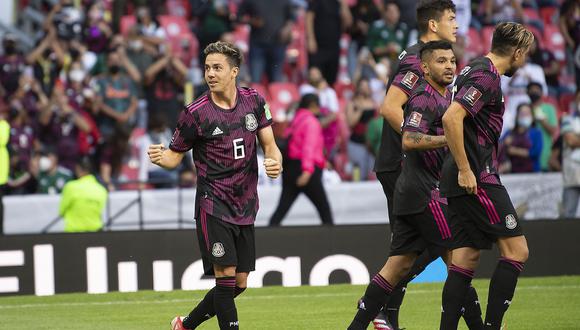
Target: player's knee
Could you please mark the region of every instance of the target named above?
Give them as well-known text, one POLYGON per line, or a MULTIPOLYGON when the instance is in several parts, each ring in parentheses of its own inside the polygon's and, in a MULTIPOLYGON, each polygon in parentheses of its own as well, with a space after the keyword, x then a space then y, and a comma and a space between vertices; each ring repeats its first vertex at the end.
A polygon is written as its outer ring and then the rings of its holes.
POLYGON ((518 248, 515 252, 515 256, 512 258, 510 258, 523 263, 524 263, 528 260, 529 256, 529 250, 527 245, 525 245, 518 247, 518 248))

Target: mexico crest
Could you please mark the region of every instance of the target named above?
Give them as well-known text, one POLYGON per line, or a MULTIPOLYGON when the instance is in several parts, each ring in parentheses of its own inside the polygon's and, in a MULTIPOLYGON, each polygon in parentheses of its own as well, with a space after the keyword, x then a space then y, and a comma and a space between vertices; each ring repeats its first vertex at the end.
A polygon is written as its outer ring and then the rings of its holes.
POLYGON ((257 129, 258 125, 257 120, 254 114, 252 113, 248 113, 245 117, 245 125, 247 130, 250 131, 254 131, 257 129))
POLYGON ((213 256, 216 257, 221 257, 225 255, 225 250, 222 243, 218 242, 217 242, 213 244, 212 253, 213 256))

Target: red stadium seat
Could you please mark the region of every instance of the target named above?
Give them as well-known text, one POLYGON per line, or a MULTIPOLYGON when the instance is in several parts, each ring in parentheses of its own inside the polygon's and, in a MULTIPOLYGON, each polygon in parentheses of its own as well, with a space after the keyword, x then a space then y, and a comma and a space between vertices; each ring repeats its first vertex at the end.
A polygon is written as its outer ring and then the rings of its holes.
POLYGON ((491 48, 492 39, 493 37, 493 33, 495 28, 492 26, 487 26, 483 28, 481 32, 483 51, 483 53, 487 53, 491 48))
POLYGON ((560 96, 559 100, 559 104, 560 112, 563 113, 569 113, 570 109, 570 105, 574 102, 575 96, 574 94, 564 94, 560 96))
POLYGON ((534 8, 524 8, 523 11, 525 17, 529 19, 536 20, 540 20, 540 17, 538 11, 534 8))
POLYGON ((252 88, 256 90, 260 95, 264 97, 267 102, 270 102, 271 100, 270 96, 266 87, 263 85, 259 83, 253 83, 249 86, 252 88))
POLYGON ((122 35, 127 35, 128 32, 130 28, 136 24, 136 17, 132 15, 125 15, 127 16, 122 16, 120 22, 120 31, 122 35))
POLYGON ((286 122, 287 120, 287 105, 281 104, 280 102, 274 101, 269 101, 268 103, 274 122, 286 122))
POLYGON ((283 105, 287 106, 293 102, 298 101, 300 97, 296 85, 291 83, 276 82, 269 84, 268 89, 272 102, 278 102, 283 105))
POLYGON ((545 49, 545 40, 543 35, 541 31, 537 28, 532 25, 527 25, 526 28, 534 34, 535 38, 537 38, 539 43, 543 49, 544 47, 545 49))
POLYGON ((160 25, 165 29, 166 34, 168 38, 175 38, 185 34, 191 34, 189 27, 185 18, 177 16, 162 15, 158 17, 160 25))
POLYGON ((552 51, 556 59, 560 62, 565 62, 565 47, 566 47, 564 38, 560 32, 559 27, 555 25, 546 25, 544 28, 544 47, 552 51))
POLYGON ((478 30, 474 28, 470 28, 467 35, 465 47, 465 51, 466 61, 482 55, 484 54, 484 47, 481 36, 478 30))
POLYGON ((540 8, 540 15, 545 25, 554 24, 557 22, 557 17, 558 7, 543 7, 545 8, 540 8))

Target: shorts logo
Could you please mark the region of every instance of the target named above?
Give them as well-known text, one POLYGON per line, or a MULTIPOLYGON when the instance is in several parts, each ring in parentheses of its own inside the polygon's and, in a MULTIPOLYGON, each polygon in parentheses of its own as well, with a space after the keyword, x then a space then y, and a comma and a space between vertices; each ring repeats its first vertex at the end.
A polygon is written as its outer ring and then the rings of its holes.
POLYGON ((470 87, 466 93, 464 94, 463 99, 467 101, 471 106, 474 106, 477 101, 481 98, 482 94, 478 89, 474 87, 470 87))
POLYGON ((399 60, 401 60, 406 56, 407 52, 405 49, 398 57, 399 60))
POLYGON ((252 113, 248 113, 250 114, 246 114, 245 119, 245 125, 247 130, 250 131, 254 131, 257 129, 258 125, 258 123, 254 114, 252 113))
POLYGON ((516 228, 517 224, 517 222, 514 215, 513 214, 509 214, 505 217, 506 227, 506 228, 511 229, 509 230, 516 228))
POLYGON ((225 255, 225 250, 222 243, 218 242, 217 242, 213 244, 212 253, 213 256, 216 257, 221 257, 225 255))
POLYGON ((404 77, 401 82, 403 85, 412 90, 419 79, 419 76, 412 72, 408 72, 404 77))
POLYGON ((422 117, 422 114, 419 113, 414 111, 410 114, 408 122, 408 126, 417 127, 417 129, 420 125, 422 117))

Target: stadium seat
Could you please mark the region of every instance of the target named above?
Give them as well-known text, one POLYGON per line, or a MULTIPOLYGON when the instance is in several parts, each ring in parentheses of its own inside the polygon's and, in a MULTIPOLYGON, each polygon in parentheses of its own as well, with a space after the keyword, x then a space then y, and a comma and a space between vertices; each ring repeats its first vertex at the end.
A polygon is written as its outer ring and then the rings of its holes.
POLYGON ((295 84, 292 83, 277 82, 268 84, 268 90, 273 103, 275 101, 287 106, 293 102, 299 100, 300 96, 297 88, 295 84))
POLYGON ((492 26, 486 26, 482 28, 481 33, 482 41, 483 53, 487 53, 491 48, 492 39, 493 37, 493 33, 495 28, 492 26))
POLYGON ((191 34, 188 24, 185 18, 177 16, 162 15, 158 17, 158 19, 160 24, 165 30, 168 38, 176 38, 182 35, 187 34, 191 34))
POLYGON ((560 95, 559 102, 559 104, 560 112, 564 114, 565 113, 569 113, 570 109, 570 105, 574 102, 575 96, 574 94, 562 94, 564 95, 560 95))
POLYGON ((549 25, 554 24, 557 22, 557 18, 558 7, 542 7, 544 8, 540 8, 539 14, 544 24, 549 25))
POLYGON ((466 61, 482 55, 484 52, 484 45, 480 34, 478 30, 474 28, 470 28, 467 35, 465 47, 465 51, 466 61))
POLYGON ((525 17, 526 18, 534 20, 541 20, 538 11, 534 8, 523 8, 523 12, 525 17))
POLYGON ((169 15, 181 17, 185 19, 189 18, 191 14, 191 12, 190 1, 184 0, 166 0, 165 5, 167 14, 169 15))
POLYGON ((565 62, 565 47, 566 47, 564 38, 560 32, 559 27, 555 25, 546 25, 544 29, 544 47, 552 51, 556 59, 560 62, 565 62))
POLYGON ((539 29, 532 25, 526 25, 526 28, 531 31, 538 40, 538 41, 542 48, 545 48, 545 39, 542 33, 539 29))
POLYGON ((287 112, 288 106, 276 101, 270 101, 268 102, 272 117, 275 122, 286 122, 287 120, 287 112))
POLYGON ((132 15, 126 15, 121 17, 120 24, 120 31, 122 35, 127 35, 128 32, 130 28, 136 24, 136 17, 132 15))
POLYGON ((344 100, 350 100, 354 94, 355 88, 352 83, 348 83, 337 81, 333 86, 338 98, 344 100))
POLYGON ((266 87, 263 85, 259 83, 252 83, 251 82, 250 87, 256 90, 260 95, 264 97, 267 102, 271 102, 271 98, 266 87))

